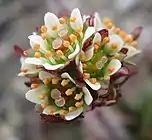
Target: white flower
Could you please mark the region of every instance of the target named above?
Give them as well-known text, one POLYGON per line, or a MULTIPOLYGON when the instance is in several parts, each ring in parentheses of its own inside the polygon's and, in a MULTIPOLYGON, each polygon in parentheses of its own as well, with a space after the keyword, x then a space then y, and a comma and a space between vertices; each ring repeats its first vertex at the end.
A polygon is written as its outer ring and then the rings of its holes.
POLYGON ((36 74, 41 70, 37 68, 36 69, 36 65, 30 64, 25 63, 25 57, 21 57, 20 59, 21 65, 21 71, 18 75, 18 76, 22 76, 36 74))
POLYGON ((75 87, 75 82, 73 78, 67 73, 63 73, 60 78, 54 75, 44 71, 40 71, 39 73, 39 77, 45 84, 36 85, 38 86, 36 88, 31 90, 26 93, 26 98, 30 101, 34 103, 42 105, 43 109, 43 114, 52 115, 59 114, 67 120, 71 120, 77 117, 82 113, 84 112, 85 103, 86 105, 90 105, 92 103, 93 99, 89 91, 85 86, 78 90, 81 91, 77 93, 76 91, 77 87, 75 87), (65 95, 67 99, 68 98, 69 98, 74 101, 71 106, 67 107, 67 104, 65 107, 64 105, 68 103, 65 99, 65 95), (64 87, 69 83, 70 83, 70 86, 73 82, 73 87, 71 87, 71 89, 64 87), (51 82, 53 83, 50 83, 46 82, 50 79, 54 80, 51 82), (61 85, 62 86, 65 88, 62 89, 61 85), (53 85, 55 86, 54 88, 52 87, 53 85), (64 90, 65 90, 66 88, 66 91, 61 91, 64 90), (54 85, 59 85, 57 86, 54 85), (74 93, 69 93, 72 92, 74 93), (75 104, 73 103, 76 102, 75 104), (51 99, 51 103, 50 101, 51 99))

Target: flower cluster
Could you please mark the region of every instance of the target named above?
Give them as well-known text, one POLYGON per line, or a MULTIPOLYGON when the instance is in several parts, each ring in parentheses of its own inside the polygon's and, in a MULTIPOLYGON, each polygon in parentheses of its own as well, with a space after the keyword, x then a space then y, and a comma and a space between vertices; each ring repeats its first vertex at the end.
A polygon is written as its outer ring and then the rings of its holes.
POLYGON ((140 33, 141 29, 139 26, 133 33, 129 34, 114 26, 110 19, 106 18, 102 21, 97 13, 90 16, 81 16, 80 10, 76 8, 72 11, 70 16, 65 16, 58 18, 54 13, 46 13, 44 17, 44 25, 38 28, 36 33, 34 33, 28 37, 31 48, 23 51, 16 46, 15 51, 20 54, 21 66, 21 72, 17 75, 26 77, 30 80, 24 84, 30 87, 30 89, 26 94, 26 99, 36 104, 36 111, 40 112, 41 118, 48 122, 59 121, 69 121, 81 116, 89 106, 92 109, 97 106, 106 106, 115 103, 121 94, 120 87, 131 75, 128 65, 132 65, 130 59, 141 52, 136 49, 137 42, 136 41, 140 33))

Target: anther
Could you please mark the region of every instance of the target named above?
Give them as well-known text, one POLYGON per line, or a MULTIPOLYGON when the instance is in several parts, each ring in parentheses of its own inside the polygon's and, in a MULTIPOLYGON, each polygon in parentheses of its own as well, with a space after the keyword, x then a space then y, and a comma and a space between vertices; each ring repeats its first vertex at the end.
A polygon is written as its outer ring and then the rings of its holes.
POLYGON ((113 26, 114 25, 110 22, 106 25, 108 29, 111 29, 113 26))
POLYGON ((52 84, 58 84, 59 82, 59 78, 52 78, 52 84))
POLYGON ((38 96, 40 97, 39 98, 42 100, 43 100, 47 97, 46 94, 42 94, 38 96))
POLYGON ((104 25, 106 25, 112 21, 108 18, 104 18, 103 21, 104 25))
POLYGON ((68 48, 70 46, 70 42, 68 41, 64 41, 63 43, 64 47, 68 48))
POLYGON ((69 90, 66 90, 65 94, 68 96, 72 95, 73 94, 73 90, 71 89, 67 89, 69 90))
POLYGON ((62 110, 59 112, 60 116, 65 116, 68 112, 66 110, 62 110))
POLYGON ((28 69, 23 68, 22 67, 21 72, 26 73, 28 72, 28 69))
POLYGON ((51 80, 50 78, 47 78, 43 80, 43 83, 46 85, 50 84, 51 80))
POLYGON ((47 27, 43 25, 42 27, 41 25, 41 32, 43 33, 47 32, 47 27))
POLYGON ((41 36, 44 41, 47 37, 47 34, 46 33, 42 33, 41 36))
POLYGON ((41 105, 41 106, 43 109, 47 107, 48 103, 47 102, 43 102, 41 105))
POLYGON ((112 66, 109 66, 108 69, 111 73, 112 72, 116 69, 112 66))
POLYGON ((49 58, 53 55, 52 54, 50 51, 46 51, 45 53, 45 57, 48 58, 49 58))
POLYGON ((94 84, 97 82, 97 79, 95 78, 91 78, 90 81, 93 85, 94 84))
POLYGON ((109 37, 105 37, 103 40, 103 44, 105 44, 109 42, 110 41, 109 37))
POLYGON ((39 51, 40 47, 40 45, 39 44, 35 44, 33 47, 34 51, 39 51))
POLYGON ((62 16, 59 20, 60 24, 64 24, 65 22, 65 20, 62 16))
POLYGON ((86 79, 90 78, 90 74, 88 73, 84 73, 83 76, 84 79, 86 79))
POLYGON ((35 52, 34 57, 39 58, 41 57, 41 53, 39 52, 35 52))
POLYGON ((82 99, 83 93, 83 92, 80 93, 75 95, 74 99, 78 101, 78 100, 82 99))
POLYGON ((61 85, 64 86, 68 85, 68 84, 70 80, 64 80, 66 79, 62 80, 61 85))
POLYGON ((118 45, 117 43, 114 43, 111 45, 112 49, 117 49, 118 45))
POLYGON ((72 34, 69 36, 71 41, 74 42, 77 40, 77 36, 73 34, 72 34))
POLYGON ((69 112, 71 112, 75 111, 76 108, 72 106, 69 107, 69 112))
POLYGON ((52 30, 57 30, 57 25, 53 25, 52 28, 52 30))
POLYGON ((31 88, 34 89, 38 87, 38 84, 31 84, 31 88))
POLYGON ((76 18, 74 17, 70 17, 70 22, 75 22, 76 20, 76 18))

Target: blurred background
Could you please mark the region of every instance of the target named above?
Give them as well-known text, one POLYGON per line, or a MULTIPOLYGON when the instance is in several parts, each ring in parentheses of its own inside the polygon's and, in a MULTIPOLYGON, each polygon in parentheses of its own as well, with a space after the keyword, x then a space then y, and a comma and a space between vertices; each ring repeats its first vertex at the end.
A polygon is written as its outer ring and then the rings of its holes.
POLYGON ((0 80, 0 140, 68 140, 137 140, 152 140, 152 62, 152 0, 0 0, 0 80), (47 124, 42 122, 39 118, 38 114, 34 113, 34 104, 27 101, 24 97, 27 89, 24 85, 24 78, 17 77, 20 67, 19 59, 14 55, 13 46, 14 44, 18 44, 24 49, 29 46, 27 36, 35 31, 35 26, 43 24, 43 17, 45 12, 50 11, 54 13, 59 14, 65 11, 70 11, 77 6, 83 14, 89 14, 95 12, 95 11, 100 13, 101 17, 110 17, 117 26, 125 30, 129 33, 137 26, 143 26, 144 29, 139 40, 139 44, 138 46, 143 52, 136 61, 139 72, 136 76, 132 77, 122 88, 123 97, 120 99, 118 104, 112 107, 106 107, 100 108, 88 113, 82 121, 76 122, 69 124, 47 124))

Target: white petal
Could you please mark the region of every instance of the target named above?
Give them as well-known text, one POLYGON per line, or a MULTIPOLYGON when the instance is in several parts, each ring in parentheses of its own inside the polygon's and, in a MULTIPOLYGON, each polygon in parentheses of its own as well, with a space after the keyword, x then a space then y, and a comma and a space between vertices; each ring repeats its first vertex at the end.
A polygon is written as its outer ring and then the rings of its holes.
POLYGON ((93 99, 90 92, 89 91, 86 87, 82 87, 82 89, 84 93, 84 99, 86 104, 89 105, 92 103, 93 99))
POLYGON ((78 109, 65 115, 65 119, 70 121, 71 120, 72 120, 77 117, 83 112, 83 108, 82 107, 78 109))
POLYGON ((122 48, 122 47, 124 44, 124 43, 120 36, 116 35, 115 36, 114 34, 109 37, 110 38, 110 42, 108 44, 107 42, 106 49, 109 49, 110 53, 113 53, 111 54, 119 52, 122 48), (117 48, 116 49, 112 49, 111 45, 114 43, 117 43, 117 48))
POLYGON ((94 26, 97 32, 98 31, 103 29, 107 29, 106 28, 102 22, 101 21, 100 17, 98 13, 95 13, 94 16, 95 16, 94 21, 94 26))
POLYGON ((101 84, 98 82, 97 82, 94 84, 93 84, 87 79, 85 79, 85 82, 94 90, 99 90, 101 88, 101 84))
POLYGON ((60 75, 62 76, 60 77, 70 79, 70 81, 72 81, 75 85, 75 82, 73 78, 67 73, 66 72, 60 75))
POLYGON ((108 67, 114 67, 114 71, 113 71, 110 73, 108 74, 112 75, 116 73, 121 67, 122 64, 121 63, 118 59, 112 59, 109 64, 108 67))
POLYGON ((136 49, 137 48, 135 48, 131 46, 127 45, 128 46, 123 46, 123 48, 127 48, 128 49, 127 56, 124 58, 127 59, 131 58, 141 53, 141 51, 136 49))
POLYGON ((93 44, 101 42, 101 38, 102 39, 100 34, 97 32, 95 35, 94 39, 93 40, 93 44))
POLYGON ((83 22, 84 24, 89 17, 90 19, 90 16, 88 15, 83 15, 83 22))
MULTIPOLYGON (((54 108, 54 106, 50 106, 52 105, 48 106, 43 110, 43 114, 50 115, 49 110, 53 108, 54 108)), ((60 111, 55 111, 52 115, 58 114, 59 112, 60 111)))
POLYGON ((45 59, 40 59, 36 58, 32 57, 34 58, 27 58, 26 57, 25 62, 29 64, 42 65, 45 63, 45 59))
POLYGON ((62 28, 61 27, 58 17, 54 14, 49 12, 45 14, 44 19, 45 26, 46 26, 48 30, 47 31, 51 37, 57 38, 55 37, 59 36, 57 35, 59 30, 62 28), (55 26, 53 25, 57 26, 57 30, 52 30, 52 26, 55 26))
POLYGON ((28 91, 25 96, 27 100, 31 101, 32 102, 37 104, 41 104, 43 102, 42 98, 41 100, 39 96, 44 92, 45 89, 46 91, 46 86, 42 85, 38 87, 39 88, 33 89, 28 91))
POLYGON ((85 32, 84 37, 82 43, 83 44, 86 40, 87 39, 92 36, 95 32, 95 28, 93 27, 88 27, 85 32))
POLYGON ((68 57, 68 59, 72 59, 73 58, 79 53, 80 49, 80 48, 79 44, 76 44, 76 47, 73 53, 71 53, 68 57))
POLYGON ((47 78, 52 78, 56 77, 56 76, 45 71, 41 71, 40 70, 39 75, 40 80, 43 80, 47 78))
POLYGON ((83 28, 83 20, 81 16, 80 10, 77 8, 73 9, 73 11, 71 13, 71 17, 76 18, 76 21, 74 22, 70 22, 70 24, 72 28, 72 29, 76 30, 80 28, 84 29, 83 28))
POLYGON ((78 67, 81 73, 83 73, 83 66, 81 62, 80 63, 78 67))
POLYGON ((25 57, 21 56, 23 57, 20 57, 20 63, 23 64, 25 63, 25 57))
POLYGON ((85 61, 88 61, 93 57, 94 53, 94 48, 95 47, 91 46, 85 51, 85 61))
POLYGON ((61 68, 65 67, 64 66, 64 64, 50 65, 52 64, 46 63, 42 65, 45 67, 44 68, 48 70, 55 70, 61 68))
POLYGON ((44 52, 45 50, 46 52, 46 46, 44 41, 41 36, 37 35, 31 35, 27 37, 30 39, 30 44, 32 48, 37 44, 40 45, 40 51, 44 52))

